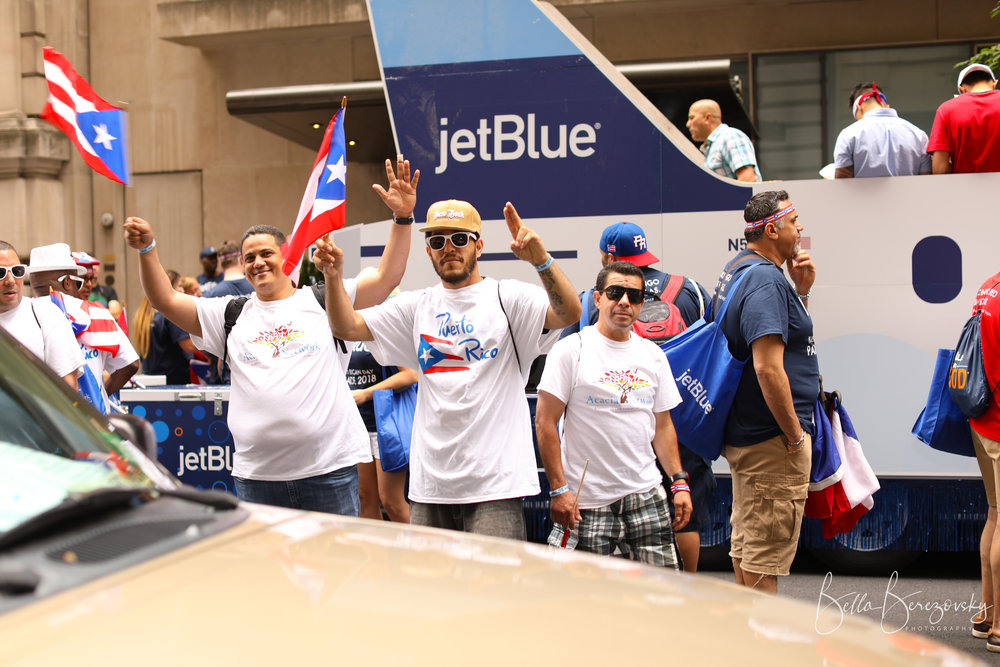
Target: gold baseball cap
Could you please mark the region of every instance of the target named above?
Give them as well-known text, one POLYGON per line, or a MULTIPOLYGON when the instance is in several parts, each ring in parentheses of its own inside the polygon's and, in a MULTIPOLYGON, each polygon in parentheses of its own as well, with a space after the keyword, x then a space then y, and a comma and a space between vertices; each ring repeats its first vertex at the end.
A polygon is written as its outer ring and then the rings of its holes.
POLYGON ((438 230, 460 230, 472 232, 481 236, 481 219, 477 210, 467 202, 459 200, 446 200, 436 202, 429 207, 426 218, 426 224, 416 231, 427 232, 438 230))

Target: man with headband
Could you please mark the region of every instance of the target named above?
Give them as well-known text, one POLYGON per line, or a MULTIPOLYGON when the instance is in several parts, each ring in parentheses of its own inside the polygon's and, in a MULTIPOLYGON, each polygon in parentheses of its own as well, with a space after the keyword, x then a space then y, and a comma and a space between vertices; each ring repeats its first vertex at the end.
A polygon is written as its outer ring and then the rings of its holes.
POLYGON ((720 277, 719 300, 733 299, 719 323, 728 340, 730 350, 737 359, 747 359, 725 430, 723 451, 731 469, 733 490, 731 555, 737 584, 772 593, 777 592, 777 576, 787 576, 795 554, 809 482, 813 426, 812 411, 819 392, 819 373, 812 323, 807 308, 816 271, 809 254, 799 247, 801 227, 798 214, 785 191, 766 191, 752 197, 744 210, 746 249, 737 254, 720 277), (733 290, 729 292, 737 276, 752 268, 733 290))
POLYGON ((834 156, 835 178, 894 176, 928 174, 932 171, 930 155, 926 152, 928 137, 921 129, 899 117, 896 111, 889 106, 886 96, 875 82, 857 84, 850 95, 851 113, 855 122, 841 131, 836 142, 834 156))

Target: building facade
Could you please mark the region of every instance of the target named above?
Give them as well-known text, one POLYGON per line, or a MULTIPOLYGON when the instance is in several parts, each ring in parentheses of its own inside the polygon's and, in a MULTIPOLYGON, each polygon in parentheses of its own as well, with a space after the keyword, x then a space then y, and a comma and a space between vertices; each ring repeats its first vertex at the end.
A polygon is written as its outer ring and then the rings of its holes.
MULTIPOLYGON (((30 247, 62 240, 105 261, 102 279, 111 280, 130 306, 141 299, 134 254, 125 252, 120 223, 130 214, 154 221, 164 264, 184 274, 199 273, 198 249, 238 237, 251 224, 271 224, 290 231, 325 126, 343 94, 348 96, 348 225, 384 219, 385 209, 369 185, 384 180, 383 160, 394 153, 392 131, 381 95, 378 66, 364 0, 0 0, 0 198, 7 203, 3 237, 26 256, 30 247), (37 117, 48 96, 40 56, 44 44, 60 50, 103 98, 127 109, 133 186, 126 188, 91 172, 64 136, 37 117)), ((614 63, 620 66, 669 118, 682 129, 688 104, 702 96, 724 96, 724 120, 743 128, 756 139, 764 178, 812 178, 832 157, 833 140, 850 120, 847 95, 856 81, 877 80, 901 114, 928 132, 936 105, 954 93, 954 63, 970 56, 978 46, 997 41, 1000 24, 988 18, 996 0, 755 0, 553 0, 553 4, 614 63)), ((413 2, 414 11, 433 11, 435 2, 413 2)))

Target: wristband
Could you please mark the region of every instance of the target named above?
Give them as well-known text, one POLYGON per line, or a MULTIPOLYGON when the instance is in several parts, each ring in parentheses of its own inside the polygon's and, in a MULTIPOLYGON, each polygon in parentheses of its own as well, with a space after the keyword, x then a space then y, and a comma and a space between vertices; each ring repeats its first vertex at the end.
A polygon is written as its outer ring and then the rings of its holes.
POLYGON ((669 481, 673 484, 679 481, 690 481, 690 476, 686 471, 681 471, 669 477, 669 481))
POLYGON ((568 485, 563 485, 563 486, 553 490, 549 490, 550 497, 555 497, 563 494, 569 491, 568 485))
POLYGON ((803 444, 807 434, 807 432, 803 429, 802 433, 799 439, 794 443, 786 439, 788 447, 793 448, 799 447, 803 444))
POLYGON ((149 252, 156 247, 156 242, 155 238, 148 246, 137 250, 141 254, 145 254, 149 252))
POLYGON ((684 482, 679 482, 671 485, 670 488, 671 494, 675 494, 681 492, 686 492, 690 493, 690 488, 688 484, 684 482))
POLYGON ((553 261, 553 256, 549 255, 547 260, 540 265, 533 266, 537 270, 535 271, 541 272, 547 269, 552 265, 553 261))
POLYGON ((802 300, 806 300, 810 298, 811 296, 811 289, 805 294, 800 294, 796 292, 797 296, 802 300))
POLYGON ((414 221, 413 215, 405 217, 393 217, 394 223, 400 225, 411 225, 414 221))

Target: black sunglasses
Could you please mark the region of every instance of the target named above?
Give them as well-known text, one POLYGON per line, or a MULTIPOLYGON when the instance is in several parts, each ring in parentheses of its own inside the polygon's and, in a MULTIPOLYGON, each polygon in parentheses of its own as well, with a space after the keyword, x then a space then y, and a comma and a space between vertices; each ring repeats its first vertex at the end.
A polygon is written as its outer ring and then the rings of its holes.
POLYGON ((26 274, 26 265, 20 264, 7 267, 0 267, 0 280, 4 280, 7 276, 8 271, 17 279, 23 278, 26 274))
POLYGON ((602 290, 606 297, 615 302, 620 301, 623 295, 628 295, 629 302, 633 305, 638 305, 644 301, 644 290, 640 288, 625 287, 620 285, 611 285, 602 290))

